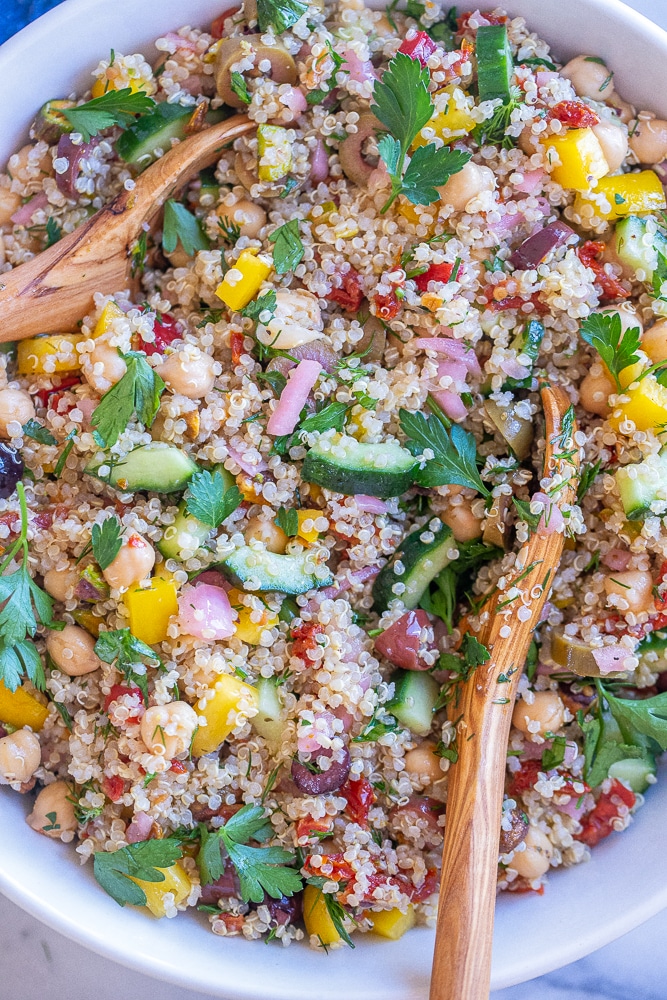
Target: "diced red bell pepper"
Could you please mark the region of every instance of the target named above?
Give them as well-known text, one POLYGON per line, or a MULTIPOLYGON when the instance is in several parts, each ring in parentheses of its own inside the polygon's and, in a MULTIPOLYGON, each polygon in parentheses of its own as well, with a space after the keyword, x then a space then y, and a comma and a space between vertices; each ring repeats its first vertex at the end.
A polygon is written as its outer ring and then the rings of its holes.
POLYGON ((636 799, 635 794, 618 780, 614 779, 609 792, 601 796, 592 812, 587 815, 583 823, 583 830, 576 838, 592 848, 614 831, 613 822, 620 814, 620 810, 624 806, 630 809, 634 806, 636 799))
POLYGON ((38 398, 43 408, 48 408, 50 401, 50 397, 56 394, 60 394, 65 390, 77 385, 81 385, 81 381, 79 377, 75 375, 64 376, 59 379, 60 384, 56 387, 43 388, 33 392, 32 395, 38 398))
POLYGON ((426 66, 429 58, 437 49, 437 45, 433 39, 424 31, 419 31, 414 36, 409 39, 404 39, 398 50, 399 52, 407 55, 411 58, 419 61, 422 67, 426 66))
POLYGON ((118 775, 112 775, 110 776, 105 776, 102 781, 102 790, 107 797, 113 802, 118 802, 121 798, 125 789, 125 781, 118 775))
POLYGON ((355 313, 359 310, 364 294, 360 275, 355 269, 351 268, 340 275, 341 283, 339 287, 333 287, 326 297, 330 301, 337 303, 347 312, 355 313))
POLYGON ((305 623, 292 629, 291 635, 292 639, 292 655, 303 659, 307 658, 307 653, 317 648, 318 644, 316 636, 324 633, 324 626, 318 623, 305 623))
POLYGON ((321 834, 329 833, 332 829, 332 823, 331 818, 327 816, 319 819, 314 819, 311 815, 298 820, 296 827, 296 837, 299 842, 304 838, 308 839, 317 837, 321 834))
POLYGON ((176 319, 170 313, 162 313, 154 320, 153 330, 155 337, 154 342, 148 342, 141 340, 141 348, 148 356, 152 356, 156 354, 163 354, 167 346, 177 340, 182 339, 183 333, 176 319))
POLYGON ((210 33, 214 39, 220 39, 223 34, 225 20, 230 17, 239 12, 240 7, 232 7, 226 9, 211 22, 210 33))
POLYGON ((578 101, 567 100, 560 102, 553 107, 549 109, 547 116, 549 120, 555 119, 570 128, 583 128, 592 127, 600 123, 600 117, 594 110, 585 104, 578 101))
POLYGON ((428 282, 435 281, 444 283, 448 282, 452 274, 454 265, 450 263, 442 263, 440 264, 433 264, 424 272, 414 277, 415 283, 419 291, 423 293, 428 290, 428 282))
POLYGON ((364 827, 368 825, 368 813, 375 800, 375 794, 372 786, 366 778, 356 780, 349 780, 339 789, 339 794, 345 798, 347 802, 345 811, 352 822, 364 827))
POLYGON ((246 353, 244 345, 244 336, 242 333, 232 332, 230 336, 230 344, 232 356, 232 364, 236 366, 240 363, 242 356, 246 353))
POLYGON ((375 313, 377 317, 384 321, 388 321, 396 317, 400 311, 402 303, 394 291, 386 295, 376 295, 373 300, 375 308, 375 313))
POLYGON ((604 250, 606 245, 601 241, 587 241, 576 251, 582 263, 593 271, 595 275, 594 283, 598 288, 602 299, 610 299, 627 298, 631 294, 623 286, 618 279, 607 273, 603 262, 597 259, 604 250))
MULTIPOLYGON (((142 696, 141 690, 135 686, 129 686, 116 684, 112 686, 109 693, 106 697, 104 703, 104 712, 108 712, 111 705, 124 695, 136 695, 141 702, 142 696)), ((127 721, 136 721, 137 716, 130 716, 127 721)))

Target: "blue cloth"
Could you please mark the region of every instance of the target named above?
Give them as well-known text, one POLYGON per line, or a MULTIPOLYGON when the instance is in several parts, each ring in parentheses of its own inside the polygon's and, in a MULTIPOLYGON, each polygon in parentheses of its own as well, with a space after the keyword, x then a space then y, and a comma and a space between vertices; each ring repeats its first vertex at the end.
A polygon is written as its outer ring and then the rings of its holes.
POLYGON ((62 0, 2 0, 2 10, 0 14, 0 43, 3 42, 27 24, 58 4, 62 0))

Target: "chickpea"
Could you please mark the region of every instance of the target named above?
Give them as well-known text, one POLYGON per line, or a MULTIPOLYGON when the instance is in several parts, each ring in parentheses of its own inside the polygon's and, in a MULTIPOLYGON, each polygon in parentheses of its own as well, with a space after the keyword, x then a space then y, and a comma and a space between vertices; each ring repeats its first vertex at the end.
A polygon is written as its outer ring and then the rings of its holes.
POLYGON ((527 156, 531 156, 536 152, 539 147, 539 136, 532 132, 532 123, 531 123, 523 129, 517 141, 518 146, 527 156))
POLYGON ((21 729, 0 739, 0 784, 23 783, 29 780, 41 763, 41 747, 38 737, 28 729, 21 729))
POLYGON ((0 390, 0 437, 7 438, 20 434, 20 426, 12 427, 14 434, 9 431, 10 425, 23 425, 35 416, 35 408, 29 395, 22 390, 7 388, 0 390))
POLYGON ((186 253, 186 252, 179 240, 173 251, 165 254, 169 261, 170 265, 174 268, 186 268, 194 258, 186 253))
POLYGON ((608 400, 610 395, 616 391, 615 387, 609 378, 605 374, 595 375, 587 374, 579 386, 580 404, 589 412, 605 417, 609 415, 610 409, 608 400))
POLYGON ((7 187, 0 187, 0 226, 11 224, 11 217, 18 209, 21 205, 21 195, 7 187))
POLYGON ((474 515, 469 505, 464 504, 460 504, 455 506, 451 506, 442 517, 442 521, 451 529, 455 539, 460 542, 465 542, 470 541, 481 536, 482 530, 482 521, 474 515))
POLYGON ((80 626, 67 624, 62 631, 49 631, 46 641, 47 651, 60 670, 71 676, 78 676, 93 672, 101 666, 101 662, 94 651, 95 639, 80 626))
POLYGON ((44 787, 37 796, 31 813, 27 818, 27 822, 32 829, 54 839, 63 839, 63 834, 72 833, 77 829, 77 822, 74 809, 72 790, 64 780, 58 780, 44 787))
POLYGON ((628 153, 628 136, 626 128, 621 125, 603 118, 598 125, 593 126, 593 131, 601 146, 611 173, 617 171, 623 163, 628 153))
POLYGON ((74 597, 74 590, 80 580, 80 574, 75 567, 68 567, 62 569, 54 568, 46 572, 43 578, 44 588, 50 596, 59 601, 64 602, 74 597))
POLYGON ((542 876, 548 871, 553 854, 553 847, 546 834, 535 826, 531 826, 524 840, 525 850, 516 852, 509 866, 516 871, 522 877, 532 881, 542 876))
POLYGON ((425 741, 417 747, 407 752, 404 759, 406 772, 422 779, 428 784, 438 781, 443 777, 443 772, 440 766, 440 758, 435 755, 435 745, 430 741, 425 741))
POLYGON ((463 211, 470 201, 486 191, 493 191, 496 186, 495 175, 490 168, 469 161, 459 172, 450 177, 446 184, 438 189, 440 194, 441 201, 456 211, 463 211))
POLYGON ((149 575, 155 564, 155 552, 151 544, 137 533, 133 533, 124 540, 121 548, 114 560, 103 572, 104 579, 114 589, 126 589, 133 585, 142 581, 149 575))
POLYGON ((560 697, 555 691, 534 691, 534 701, 530 704, 522 699, 515 706, 512 718, 513 725, 522 732, 526 734, 543 736, 548 732, 556 733, 563 726, 564 720, 564 706, 560 697))
POLYGON ((667 158, 667 120, 655 118, 644 119, 640 117, 635 124, 629 139, 629 144, 640 163, 649 165, 659 163, 667 158))
POLYGON ((652 590, 653 582, 650 572, 636 570, 612 573, 604 581, 604 587, 608 597, 618 597, 620 601, 608 602, 610 606, 618 608, 622 612, 631 612, 636 614, 644 612, 653 612, 655 608, 652 590))
POLYGON ((260 516, 255 516, 249 520, 244 533, 245 541, 249 544, 253 541, 260 541, 268 551, 281 554, 285 552, 288 539, 286 534, 272 520, 268 520, 260 516))
POLYGON ((570 80, 578 96, 592 98, 601 101, 607 101, 614 94, 614 87, 613 76, 604 63, 598 62, 596 57, 580 55, 569 61, 561 70, 561 75, 570 80))
POLYGON ((615 114, 619 121, 628 126, 636 117, 636 109, 629 103, 624 101, 615 91, 611 98, 605 102, 614 109, 615 114))
POLYGON ((216 209, 216 213, 228 226, 231 222, 240 228, 241 235, 253 239, 257 238, 262 228, 266 225, 267 217, 265 210, 248 199, 238 200, 233 206, 222 204, 216 209))
POLYGON ((199 399, 207 395, 213 387, 215 379, 215 363, 213 358, 196 348, 189 347, 170 354, 162 364, 155 369, 172 391, 191 399, 199 399))
POLYGON ((654 325, 644 332, 642 339, 641 346, 650 359, 653 364, 667 360, 667 320, 663 319, 657 321, 654 325))
POLYGON ((198 716, 192 707, 184 701, 175 701, 166 705, 150 707, 143 716, 141 722, 141 737, 149 752, 164 757, 169 760, 189 749, 193 734, 198 724, 198 716))
POLYGON ((122 378, 127 370, 127 366, 120 354, 118 348, 100 340, 96 345, 93 351, 84 361, 84 375, 89 385, 97 392, 101 394, 105 392, 122 378))

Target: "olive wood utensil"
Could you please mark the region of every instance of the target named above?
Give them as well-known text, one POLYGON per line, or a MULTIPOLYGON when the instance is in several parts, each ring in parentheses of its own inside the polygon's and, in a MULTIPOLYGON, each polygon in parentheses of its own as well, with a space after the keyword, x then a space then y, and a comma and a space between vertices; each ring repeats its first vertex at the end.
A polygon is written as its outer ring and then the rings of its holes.
MULTIPOLYGON (((508 740, 514 703, 527 652, 563 550, 564 536, 559 532, 543 537, 534 533, 518 554, 514 571, 505 591, 490 594, 480 612, 481 631, 471 633, 491 651, 490 660, 475 669, 451 714, 459 720, 456 740, 458 759, 449 772, 449 779, 440 894, 430 1000, 487 1000, 489 993, 500 827, 508 740), (516 615, 522 605, 529 613, 524 622, 516 615), (507 595, 513 584, 521 591, 520 596, 507 595)), ((562 388, 543 386, 541 393, 546 422, 545 477, 559 473, 570 482, 561 490, 558 502, 573 502, 578 465, 576 445, 564 448, 562 422, 571 402, 562 388)))
POLYGON ((71 331, 92 307, 94 292, 111 293, 127 287, 131 280, 131 251, 145 223, 151 225, 167 200, 177 188, 200 170, 216 162, 226 144, 257 127, 245 115, 235 115, 180 142, 138 176, 133 190, 124 190, 80 227, 31 260, 0 276, 0 342, 20 340, 40 333, 71 331))

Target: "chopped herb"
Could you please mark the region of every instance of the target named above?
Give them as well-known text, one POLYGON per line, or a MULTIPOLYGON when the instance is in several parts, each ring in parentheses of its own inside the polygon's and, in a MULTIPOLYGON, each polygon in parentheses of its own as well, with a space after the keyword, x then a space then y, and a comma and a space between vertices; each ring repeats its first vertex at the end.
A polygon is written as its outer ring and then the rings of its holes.
POLYGON ((130 257, 131 263, 130 268, 132 277, 136 277, 144 272, 147 254, 147 241, 148 235, 146 231, 142 231, 140 235, 132 246, 130 253, 130 257))
POLYGON ((293 26, 308 10, 308 3, 303 0, 257 0, 257 17, 260 31, 265 32, 269 27, 273 27, 277 34, 281 34, 293 26))
POLYGON ((68 458, 72 450, 74 442, 74 438, 77 436, 77 432, 74 430, 67 435, 65 446, 54 468, 54 474, 56 478, 59 478, 62 473, 68 458))
POLYGON ((211 528, 217 528, 239 507, 243 500, 243 496, 237 486, 233 485, 226 490, 221 473, 216 470, 213 474, 208 469, 194 474, 188 484, 188 494, 186 500, 186 510, 195 518, 211 528))
MULTIPOLYGON (((256 322, 260 322, 260 316, 265 312, 270 313, 272 317, 277 307, 277 299, 275 290, 271 289, 270 291, 259 298, 253 300, 240 311, 242 315, 251 319, 256 322)), ((267 319, 266 322, 271 321, 267 319)))
POLYGON ((172 198, 165 203, 164 212, 162 244, 165 253, 169 254, 174 252, 179 242, 187 256, 193 256, 196 251, 209 249, 209 241, 202 228, 200 221, 183 205, 172 198))
POLYGON ((62 237, 62 228, 53 217, 48 217, 46 224, 46 241, 45 248, 49 248, 59 242, 62 237))
POLYGON ((257 378, 261 381, 264 381, 270 386, 276 397, 280 397, 287 383, 287 379, 281 372, 275 371, 258 372, 257 378))
POLYGON ((293 537, 297 535, 299 528, 298 512, 293 508, 288 509, 281 506, 274 519, 274 523, 289 537, 293 537))
POLYGON ((101 570, 105 570, 114 560, 122 547, 122 527, 117 517, 112 514, 103 521, 101 525, 97 523, 93 524, 91 539, 93 555, 101 570))
POLYGON ((400 728, 395 718, 380 707, 375 712, 373 716, 358 736, 352 738, 353 743, 375 742, 383 736, 396 732, 400 728))
POLYGON ((662 291, 663 284, 667 281, 667 257, 658 250, 657 257, 657 263, 652 278, 652 284, 654 297, 665 300, 662 291))
POLYGON ((42 444, 49 445, 57 445, 57 440, 49 430, 32 417, 27 423, 23 425, 22 431, 24 436, 32 439, 42 444))
POLYGON ((562 736, 555 736, 552 741, 552 746, 547 748, 543 751, 541 760, 542 766, 547 771, 559 767, 564 761, 566 745, 566 739, 562 736))
POLYGON ((591 313, 581 324, 580 329, 582 339, 596 349, 614 380, 618 392, 623 391, 619 376, 622 371, 639 361, 638 351, 641 345, 640 335, 641 331, 638 327, 632 327, 623 333, 620 315, 616 312, 612 314, 591 313))
POLYGON ((269 235, 269 241, 274 244, 273 251, 273 260, 276 273, 281 275, 295 269, 304 256, 305 249, 299 234, 299 219, 293 219, 281 226, 269 235))
POLYGON ((477 446, 474 436, 458 425, 454 424, 449 432, 437 418, 425 416, 421 413, 414 413, 401 409, 399 413, 401 427, 407 438, 407 446, 413 455, 418 456, 423 454, 427 449, 433 452, 434 457, 427 460, 425 468, 417 474, 416 481, 420 486, 429 487, 451 484, 457 484, 476 490, 486 498, 490 496, 490 492, 481 480, 477 466, 477 446))
POLYGON ((604 60, 600 57, 590 56, 586 56, 588 57, 584 57, 584 61, 598 64, 603 66, 607 68, 604 60))
POLYGON ((273 788, 276 782, 279 773, 282 767, 282 763, 279 763, 270 773, 267 779, 260 801, 262 805, 263 805, 273 788))
POLYGON ((532 640, 527 653, 525 665, 525 672, 528 680, 532 682, 536 672, 539 656, 539 649, 536 642, 532 640))
POLYGON ((251 103, 251 97, 245 79, 241 73, 235 71, 231 73, 230 82, 231 88, 239 99, 245 104, 247 105, 251 103))
POLYGON ((449 760, 452 763, 457 763, 459 755, 455 742, 454 742, 446 746, 441 739, 436 746, 434 752, 436 756, 449 760))
POLYGON ((102 888, 121 906, 128 904, 139 906, 146 905, 147 899, 144 890, 131 879, 134 878, 153 883, 160 883, 165 881, 164 869, 170 868, 183 856, 180 841, 175 838, 164 838, 147 840, 124 847, 114 852, 97 851, 94 855, 94 876, 102 888))
POLYGON ((336 898, 335 893, 327 893, 323 892, 323 885, 329 880, 323 876, 314 876, 306 880, 308 884, 312 885, 320 889, 320 893, 316 898, 313 905, 316 905, 320 898, 324 901, 329 916, 339 937, 352 949, 355 947, 344 925, 344 921, 346 917, 350 916, 339 901, 336 898))
POLYGON ((101 96, 76 107, 65 109, 61 112, 75 131, 79 132, 86 143, 101 131, 114 126, 125 128, 133 122, 136 115, 147 113, 155 106, 155 102, 142 91, 133 92, 128 86, 119 90, 111 90, 101 96))
POLYGON ((619 193, 615 193, 614 196, 614 200, 616 205, 621 205, 626 203, 626 199, 622 197, 619 193))
POLYGON ((490 653, 486 646, 478 641, 474 636, 466 632, 463 636, 461 645, 465 666, 473 670, 478 666, 482 665, 490 659, 490 653))
POLYGON ((345 416, 349 407, 345 403, 334 401, 318 412, 309 416, 301 422, 299 429, 299 433, 307 432, 312 433, 316 431, 322 433, 333 428, 341 433, 343 429, 345 416))
POLYGON ((93 413, 91 421, 98 444, 108 448, 115 444, 121 432, 126 429, 133 415, 147 428, 151 426, 158 409, 161 395, 165 388, 165 383, 148 363, 144 354, 140 352, 131 351, 121 355, 126 362, 127 370, 123 377, 105 393, 93 413))
POLYGON ((591 487, 598 475, 601 467, 601 459, 594 464, 587 464, 582 467, 577 492, 577 503, 581 504, 583 498, 591 487))
POLYGON ((513 498, 513 503, 518 513, 521 520, 526 523, 531 531, 536 531, 543 515, 541 511, 539 514, 533 514, 530 509, 530 502, 513 498))
POLYGON ((143 781, 143 788, 146 788, 153 781, 156 776, 156 773, 152 773, 148 773, 147 772, 143 781))
POLYGON ((223 239, 232 246, 235 246, 240 238, 241 234, 240 226, 226 216, 218 220, 218 226, 221 231, 223 239))
POLYGON ((584 567, 583 572, 585 573, 597 570, 600 562, 600 553, 601 552, 597 551, 592 554, 590 559, 586 566, 584 567))
POLYGON ((543 66, 548 70, 553 72, 557 71, 556 65, 548 59, 541 57, 535 57, 533 58, 523 58, 519 61, 519 65, 532 67, 537 66, 543 66))
POLYGON ((152 648, 132 635, 129 628, 118 630, 102 632, 96 642, 94 650, 99 659, 108 664, 115 663, 116 667, 124 676, 129 683, 139 688, 142 693, 145 703, 148 704, 147 674, 145 668, 147 660, 150 666, 163 668, 162 660, 152 648), (134 669, 139 664, 144 664, 144 669, 140 672, 134 669))
POLYGON ((57 701, 53 701, 54 706, 60 715, 67 729, 71 731, 73 730, 73 720, 69 711, 65 705, 57 701))
POLYGON ((517 138, 506 133, 511 121, 511 117, 514 110, 520 107, 522 103, 519 99, 521 92, 518 88, 512 87, 510 93, 510 98, 495 109, 491 117, 478 125, 472 132, 473 138, 480 146, 487 145, 498 145, 505 149, 511 149, 517 144, 517 138))

